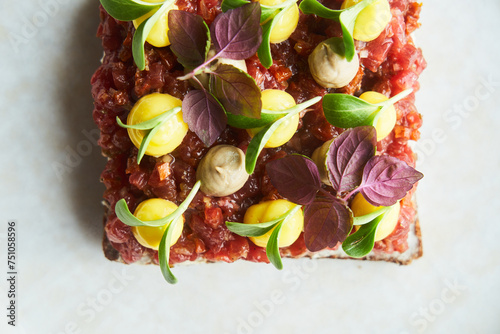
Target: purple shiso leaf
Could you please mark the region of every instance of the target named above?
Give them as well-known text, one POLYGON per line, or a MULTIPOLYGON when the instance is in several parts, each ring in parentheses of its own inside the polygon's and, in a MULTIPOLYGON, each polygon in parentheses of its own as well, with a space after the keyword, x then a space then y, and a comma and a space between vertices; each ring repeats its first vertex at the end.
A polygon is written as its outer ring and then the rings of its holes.
POLYGON ((343 242, 349 234, 352 228, 352 212, 341 200, 333 198, 318 198, 305 208, 305 222, 304 230, 305 244, 308 250, 314 252, 321 250, 327 247, 334 247, 339 242, 343 242))
POLYGON ((202 140, 207 147, 211 146, 217 139, 225 128, 227 123, 227 117, 222 107, 214 97, 209 92, 200 90, 191 90, 185 97, 182 104, 183 118, 191 130, 196 133, 198 137, 202 140))
POLYGON ((261 10, 259 2, 254 2, 218 15, 211 26, 211 34, 214 45, 219 57, 239 60, 248 58, 255 54, 261 43, 262 39, 262 29, 260 25, 261 10))
POLYGON ((290 155, 283 158, 269 162, 266 166, 267 172, 273 185, 281 195, 293 202, 298 204, 307 205, 313 202, 319 189, 321 188, 321 182, 319 172, 315 163, 308 158, 300 155, 290 155))
POLYGON ((344 132, 333 141, 329 149, 327 156, 327 165, 329 172, 330 181, 335 191, 339 194, 343 192, 349 191, 355 188, 361 183, 363 174, 363 169, 368 160, 374 156, 376 149, 376 131, 374 127, 370 126, 362 126, 350 129, 344 132))
POLYGON ((382 156, 376 156, 369 160, 364 169, 362 183, 359 189, 366 200, 371 204, 377 206, 389 206, 394 205, 397 201, 401 200, 417 181, 423 177, 423 174, 411 167, 405 162, 391 156, 384 155, 382 156))
POLYGON ((246 73, 231 65, 226 64, 222 64, 211 73, 212 81, 211 85, 213 94, 224 107, 227 112, 236 115, 241 115, 253 118, 260 118, 262 106, 261 95, 261 91, 256 84, 254 79, 246 73))
POLYGON ((168 15, 168 23, 169 27, 168 34, 172 52, 178 57, 178 61, 185 67, 196 67, 204 62, 210 45, 208 27, 201 16, 180 10, 171 10, 168 15))

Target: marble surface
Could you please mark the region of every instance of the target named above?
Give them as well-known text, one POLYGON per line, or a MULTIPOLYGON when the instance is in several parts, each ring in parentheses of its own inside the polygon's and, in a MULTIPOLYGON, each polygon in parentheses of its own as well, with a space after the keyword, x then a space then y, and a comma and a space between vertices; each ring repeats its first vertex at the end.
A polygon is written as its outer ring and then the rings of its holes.
POLYGON ((97 67, 101 52, 98 38, 94 37, 98 21, 97 0, 5 1, 0 2, 1 106, 2 115, 0 169, 2 192, 0 230, 0 298, 1 302, 0 333, 222 333, 456 333, 499 333, 500 224, 496 211, 500 205, 498 194, 500 161, 495 135, 500 127, 500 73, 497 58, 500 53, 496 20, 500 12, 499 0, 468 1, 460 0, 424 1, 423 24, 416 37, 430 65, 421 78, 422 89, 417 95, 419 111, 424 115, 422 138, 416 148, 420 155, 419 169, 425 173, 418 194, 425 255, 410 266, 402 267, 393 264, 350 261, 284 261, 285 269, 280 272, 269 266, 245 263, 186 266, 174 268, 180 284, 173 286, 165 284, 157 267, 126 266, 109 262, 101 254, 101 198, 104 187, 97 181, 104 162, 94 141, 95 129, 91 116, 90 76, 97 67), (7 220, 18 221, 18 327, 7 326, 6 238, 7 220))

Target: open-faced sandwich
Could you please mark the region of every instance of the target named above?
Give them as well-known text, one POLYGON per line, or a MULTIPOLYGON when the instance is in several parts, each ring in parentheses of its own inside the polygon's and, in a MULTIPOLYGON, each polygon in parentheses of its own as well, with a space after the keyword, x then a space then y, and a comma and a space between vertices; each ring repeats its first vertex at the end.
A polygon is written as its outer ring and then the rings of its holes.
POLYGON ((92 92, 95 102, 93 117, 101 132, 99 143, 108 162, 101 176, 105 187, 104 253, 109 260, 159 264, 166 281, 177 282, 169 267, 183 262, 207 262, 244 260, 271 263, 281 270, 283 257, 348 258, 390 261, 405 265, 422 254, 417 212, 414 197, 415 187, 422 174, 414 169, 415 157, 408 142, 418 140, 421 117, 414 105, 418 77, 426 65, 420 49, 413 44, 411 33, 417 28, 421 5, 412 0, 262 0, 253 2, 246 0, 101 0, 101 23, 98 30, 104 49, 102 64, 92 78, 92 92))

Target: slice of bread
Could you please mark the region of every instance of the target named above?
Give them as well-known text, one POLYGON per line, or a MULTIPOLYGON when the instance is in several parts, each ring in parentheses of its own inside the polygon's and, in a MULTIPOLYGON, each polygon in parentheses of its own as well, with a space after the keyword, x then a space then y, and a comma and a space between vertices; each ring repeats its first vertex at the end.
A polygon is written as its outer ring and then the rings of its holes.
MULTIPOLYGON (((121 198, 127 198, 134 205, 147 198, 160 197, 178 202, 181 196, 171 195, 172 190, 161 192, 149 184, 158 161, 146 156, 139 166, 134 160, 137 153, 124 130, 115 125, 117 116, 124 121, 133 105, 140 97, 155 92, 167 93, 182 98, 190 88, 187 82, 175 79, 183 73, 173 54, 168 48, 156 48, 146 44, 146 56, 148 67, 140 72, 133 63, 130 41, 135 29, 131 22, 116 21, 101 7, 101 24, 97 35, 103 39, 104 54, 101 67, 97 70, 92 80, 95 105, 94 118, 101 132, 99 144, 109 162, 101 179, 107 186, 104 226, 116 217, 110 207, 121 198)), ((374 90, 390 96, 409 88, 418 89, 417 75, 426 67, 420 49, 415 47, 410 34, 418 27, 420 5, 414 0, 405 0, 407 4, 403 12, 399 8, 392 8, 393 19, 377 40, 370 42, 356 42, 361 65, 357 74, 350 84, 339 89, 324 89, 316 84, 307 69, 307 56, 319 41, 335 34, 336 25, 331 23, 309 24, 315 27, 329 27, 328 32, 309 31, 306 26, 310 20, 324 20, 314 16, 301 21, 299 27, 302 31, 291 36, 289 40, 273 46, 273 56, 278 55, 271 70, 265 70, 255 56, 246 60, 248 67, 262 72, 252 73, 262 90, 272 88, 290 91, 296 100, 305 100, 311 98, 310 94, 340 93, 358 95, 366 90, 374 90), (276 77, 287 77, 280 82, 276 77)), ((420 122, 412 95, 395 106, 399 115, 398 124, 388 140, 379 144, 379 149, 411 164, 415 161, 407 142, 418 139, 420 122), (393 145, 392 151, 386 148, 393 145)), ((318 116, 306 118, 303 112, 301 116, 304 130, 299 138, 281 151, 275 151, 267 158, 272 159, 283 153, 302 153, 310 156, 314 150, 307 146, 310 142, 318 147, 339 132, 325 121, 318 123, 318 116), (306 119, 317 123, 317 129, 307 128, 306 119)), ((383 261, 406 265, 423 255, 420 226, 416 212, 416 205, 413 201, 414 213, 408 235, 403 233, 401 238, 407 238, 408 249, 402 253, 377 250, 358 260, 383 261)), ((314 259, 320 258, 351 259, 340 247, 335 250, 326 249, 318 252, 303 251, 300 256, 295 256, 287 249, 283 249, 283 257, 296 258, 308 257, 314 259)), ((105 256, 110 260, 127 263, 118 249, 127 254, 120 245, 111 243, 105 232, 102 244, 105 256)), ((195 154, 190 152, 170 159, 180 161, 186 170, 195 169, 201 157, 192 158, 195 154)), ((252 205, 263 199, 280 198, 273 186, 266 184, 267 190, 260 189, 251 201, 252 205)), ((170 182, 178 193, 189 184, 186 174, 176 179, 169 169, 170 182)), ((134 257, 134 262, 144 264, 154 263, 154 251, 143 251, 141 259, 134 257)), ((221 140, 221 144, 242 145, 241 133, 221 140)), ((194 261, 185 261, 177 264, 202 263, 213 262, 210 257, 205 257, 201 251, 194 261)), ((261 171, 255 182, 264 189, 265 172, 261 171)), ((189 142, 203 150, 201 141, 193 134, 189 142)), ((197 235, 190 226, 186 229, 201 241, 204 236, 197 235)), ((203 208, 197 208, 196 214, 204 218, 203 208)), ((210 15, 219 13, 220 2, 210 15)), ((218 203, 216 199, 206 197, 211 204, 218 203)), ((210 22, 214 19, 203 17, 210 22)))

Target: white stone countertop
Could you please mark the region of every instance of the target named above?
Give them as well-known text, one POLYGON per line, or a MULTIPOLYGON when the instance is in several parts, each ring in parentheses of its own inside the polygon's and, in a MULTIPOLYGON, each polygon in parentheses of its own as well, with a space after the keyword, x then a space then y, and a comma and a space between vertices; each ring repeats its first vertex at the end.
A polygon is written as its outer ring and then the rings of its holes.
POLYGON ((105 162, 97 145, 86 135, 94 129, 89 80, 101 57, 100 41, 94 37, 98 22, 98 0, 39 0, 14 1, 0 0, 0 45, 0 105, 2 114, 0 147, 2 199, 0 205, 0 333, 121 333, 256 333, 260 334, 295 333, 500 333, 500 220, 496 213, 500 206, 500 157, 497 137, 500 127, 500 52, 498 20, 500 1, 423 0, 422 25, 416 36, 429 64, 421 79, 421 90, 417 93, 418 107, 424 118, 422 138, 417 147, 420 157, 419 168, 426 176, 419 185, 418 198, 425 256, 409 266, 354 261, 310 260, 284 261, 285 269, 279 272, 270 266, 247 263, 177 266, 175 272, 180 281, 175 287, 164 283, 158 267, 128 266, 109 262, 103 257, 100 244, 102 211, 100 201, 104 187, 98 181, 105 162), (7 223, 10 219, 17 221, 17 327, 8 326, 7 223), (64 162, 72 150, 84 152, 63 175, 55 171, 53 162, 64 162))

